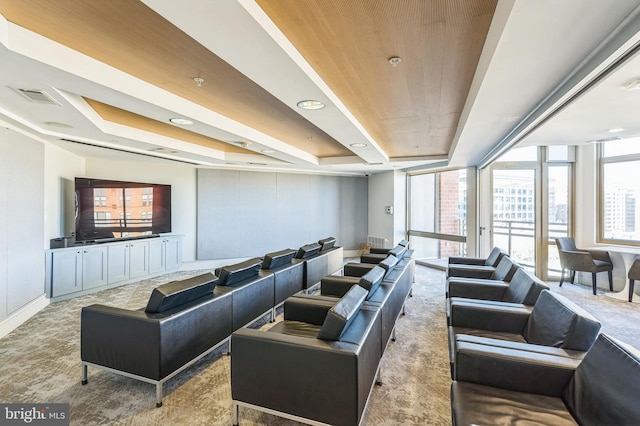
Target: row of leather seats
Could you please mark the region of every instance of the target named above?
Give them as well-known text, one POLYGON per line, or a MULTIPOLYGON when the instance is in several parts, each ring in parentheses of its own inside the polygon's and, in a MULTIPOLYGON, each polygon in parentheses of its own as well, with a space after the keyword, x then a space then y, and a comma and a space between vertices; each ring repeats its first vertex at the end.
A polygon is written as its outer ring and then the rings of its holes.
POLYGON ((640 386, 640 351, 600 332, 601 322, 566 298, 551 291, 547 285, 520 267, 502 250, 496 247, 486 259, 472 258, 451 258, 447 275, 447 314, 452 382, 451 391, 452 420, 454 425, 488 424, 607 425, 640 424, 640 406, 635 402, 640 386))
POLYGON ((263 411, 310 424, 359 425, 373 385, 380 382, 380 362, 389 341, 395 338, 395 324, 404 307, 414 279, 414 267, 413 252, 407 248, 408 242, 403 241, 393 249, 363 255, 359 262, 344 264, 343 275, 327 275, 321 279, 319 291, 314 294, 297 294, 284 301, 284 319, 267 330, 243 328, 233 333, 231 340, 231 387, 233 403, 233 424, 239 424, 240 407, 263 411))
POLYGON ((314 288, 323 276, 341 271, 343 263, 343 248, 335 245, 337 239, 330 237, 303 246, 296 250, 288 249, 268 253, 263 257, 255 257, 186 279, 166 283, 153 289, 146 306, 137 310, 94 304, 82 308, 80 342, 83 377, 82 384, 88 384, 88 366, 104 369, 153 384, 156 388, 156 406, 162 406, 163 384, 204 356, 229 340, 232 332, 246 326, 269 313, 274 320, 275 310, 288 296, 314 288))

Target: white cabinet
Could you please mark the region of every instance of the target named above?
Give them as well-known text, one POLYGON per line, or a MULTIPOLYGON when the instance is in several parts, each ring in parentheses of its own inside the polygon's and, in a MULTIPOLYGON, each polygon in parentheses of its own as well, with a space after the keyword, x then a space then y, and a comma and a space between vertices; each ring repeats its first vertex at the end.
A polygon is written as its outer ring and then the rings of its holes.
POLYGON ((153 274, 161 272, 177 270, 181 262, 181 241, 179 238, 169 237, 163 237, 149 241, 149 273, 153 274))
POLYGON ((149 274, 149 241, 136 241, 132 242, 115 243, 108 245, 108 283, 111 284, 129 280, 135 278, 144 277, 149 274))
POLYGON ((181 264, 181 256, 182 236, 173 235, 132 241, 122 241, 71 248, 51 249, 46 252, 47 295, 55 299, 73 297, 90 292, 117 286, 178 270, 181 264))
POLYGON ((103 246, 92 246, 90 247, 63 249, 51 251, 50 265, 51 273, 51 283, 55 283, 55 286, 51 288, 51 296, 54 297, 102 286, 107 284, 107 248, 103 246))

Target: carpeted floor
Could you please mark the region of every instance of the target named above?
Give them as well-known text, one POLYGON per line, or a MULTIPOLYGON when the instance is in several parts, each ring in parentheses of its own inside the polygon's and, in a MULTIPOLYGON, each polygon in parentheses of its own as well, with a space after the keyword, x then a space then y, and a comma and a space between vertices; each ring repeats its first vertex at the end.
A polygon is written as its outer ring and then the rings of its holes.
MULTIPOLYGON (((144 306, 152 289, 161 283, 194 275, 200 271, 177 273, 98 293, 52 304, 0 341, 0 402, 10 403, 69 402, 71 425, 121 424, 126 425, 231 425, 230 362, 225 345, 166 383, 162 408, 156 409, 154 403, 155 389, 152 385, 96 369, 89 368, 89 384, 82 387, 79 348, 80 311, 83 306, 98 303, 134 309, 144 306)), ((450 425, 449 391, 450 383, 444 310, 444 272, 418 266, 413 295, 406 303, 406 314, 397 321, 397 340, 389 345, 382 361, 383 387, 374 386, 362 425, 450 425)), ((640 312, 638 305, 612 299, 602 295, 592 296, 588 287, 566 284, 561 289, 552 283, 553 290, 566 295, 602 321, 604 331, 640 348, 640 337, 635 331, 640 312)), ((245 408, 240 409, 240 425, 294 425, 298 423, 245 408)))

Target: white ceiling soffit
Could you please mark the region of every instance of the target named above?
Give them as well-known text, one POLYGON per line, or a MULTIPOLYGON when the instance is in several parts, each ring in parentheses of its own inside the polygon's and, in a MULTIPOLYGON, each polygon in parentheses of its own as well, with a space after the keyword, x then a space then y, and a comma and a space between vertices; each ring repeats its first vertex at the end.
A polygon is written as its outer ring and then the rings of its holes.
MULTIPOLYGON (((299 167, 317 168, 320 160, 313 155, 284 143, 268 135, 164 90, 46 38, 11 23, 0 16, 0 56, 3 66, 3 83, 8 85, 0 88, 0 92, 12 92, 11 96, 3 96, 8 102, 7 117, 12 118, 45 135, 76 140, 84 134, 96 144, 102 144, 104 137, 125 137, 121 135, 106 135, 94 131, 100 127, 96 122, 86 121, 87 115, 62 98, 60 94, 65 92, 70 96, 81 97, 76 93, 162 122, 173 116, 186 116, 197 120, 192 130, 204 135, 227 141, 248 140, 252 141, 251 149, 270 148, 279 152, 284 162, 294 158, 299 167), (53 131, 42 126, 34 117, 38 117, 36 107, 52 107, 48 105, 39 105, 27 102, 9 87, 22 87, 20 79, 25 79, 54 96, 55 100, 64 107, 60 109, 61 123, 73 119, 74 135, 66 135, 61 127, 53 131), (79 133, 78 128, 85 130, 79 133)), ((195 148, 183 142, 182 151, 187 152, 195 148)))
POLYGON ((640 25, 637 0, 619 0, 613 8, 609 2, 591 1, 556 1, 552 0, 530 1, 500 0, 498 4, 473 83, 462 114, 449 158, 451 165, 477 164, 485 167, 504 151, 518 143, 546 118, 633 45, 640 25))
MULTIPOLYGON (((142 0, 146 5, 276 97, 310 122, 341 143, 366 163, 389 163, 389 158, 340 100, 253 0, 192 0, 186 8, 176 8, 174 0, 142 0), (327 105, 323 110, 307 111, 295 107, 298 102, 307 99, 319 100, 327 105), (352 143, 365 143, 366 147, 355 150, 351 147, 352 143), (216 16, 216 25, 211 24, 211 16, 216 16)), ((324 164, 331 160, 325 159, 324 164)))

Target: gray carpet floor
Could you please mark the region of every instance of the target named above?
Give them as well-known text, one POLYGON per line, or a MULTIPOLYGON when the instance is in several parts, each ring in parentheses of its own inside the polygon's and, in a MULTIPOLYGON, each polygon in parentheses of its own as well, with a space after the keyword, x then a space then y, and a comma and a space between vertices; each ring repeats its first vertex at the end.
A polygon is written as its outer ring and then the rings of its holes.
MULTIPOLYGON (((85 386, 80 385, 81 369, 79 346, 80 311, 83 306, 98 303, 134 309, 144 306, 152 289, 162 283, 194 275, 201 271, 191 271, 172 274, 50 305, 0 341, 0 401, 7 403, 69 403, 71 425, 231 425, 230 361, 224 345, 166 383, 163 408, 155 409, 155 386, 97 369, 89 368, 89 383, 85 386)), ((397 340, 389 344, 381 364, 384 385, 373 387, 362 425, 450 425, 449 389, 450 385, 444 305, 444 272, 419 266, 413 296, 406 302, 406 314, 397 321, 397 340)), ((635 330, 640 311, 638 305, 609 298, 601 294, 594 297, 586 286, 566 284, 561 288, 552 282, 553 290, 564 294, 602 321, 603 331, 640 348, 640 337, 635 330)), ((298 423, 245 408, 240 408, 240 425, 294 425, 298 423)), ((254 327, 271 327, 266 321, 259 321, 254 327)), ((278 389, 264 389, 269 393, 278 389)))

